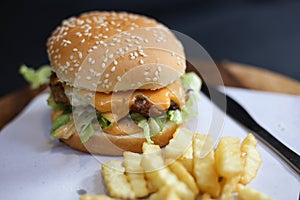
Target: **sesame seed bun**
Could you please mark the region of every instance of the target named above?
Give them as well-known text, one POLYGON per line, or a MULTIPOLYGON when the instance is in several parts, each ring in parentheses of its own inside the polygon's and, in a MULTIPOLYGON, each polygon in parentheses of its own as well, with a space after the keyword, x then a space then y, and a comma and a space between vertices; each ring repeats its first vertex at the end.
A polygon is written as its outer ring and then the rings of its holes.
POLYGON ((68 85, 78 88, 82 88, 99 92, 106 92, 130 90, 135 89, 149 89, 153 90, 164 87, 178 79, 184 72, 186 67, 183 47, 170 30, 161 24, 154 20, 144 16, 122 12, 91 12, 67 19, 54 31, 48 41, 47 45, 49 58, 54 71, 60 80, 68 85))

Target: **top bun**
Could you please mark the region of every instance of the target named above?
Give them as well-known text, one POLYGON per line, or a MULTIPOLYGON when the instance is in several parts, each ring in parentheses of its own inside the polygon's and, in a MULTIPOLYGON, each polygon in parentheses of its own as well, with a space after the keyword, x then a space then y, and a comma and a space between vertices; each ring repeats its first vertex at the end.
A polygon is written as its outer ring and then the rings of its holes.
POLYGON ((64 20, 60 26, 54 31, 48 41, 47 45, 49 58, 54 71, 60 80, 70 86, 101 92, 123 91, 137 89, 150 89, 154 90, 164 87, 178 79, 184 72, 186 67, 183 47, 170 30, 161 24, 154 20, 141 15, 131 14, 124 12, 91 12, 64 20))

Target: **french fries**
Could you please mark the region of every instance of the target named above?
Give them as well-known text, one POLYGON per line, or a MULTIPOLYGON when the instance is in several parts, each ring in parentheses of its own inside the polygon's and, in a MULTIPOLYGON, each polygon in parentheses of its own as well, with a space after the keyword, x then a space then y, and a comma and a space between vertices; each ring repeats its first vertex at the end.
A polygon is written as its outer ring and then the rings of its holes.
POLYGON ((223 185, 221 194, 219 198, 221 200, 231 200, 233 195, 233 193, 236 189, 236 187, 240 179, 240 176, 236 176, 231 178, 226 178, 224 182, 224 185, 223 185))
POLYGON ((228 137, 225 137, 221 138, 217 146, 215 154, 216 164, 216 168, 219 175, 226 178, 231 178, 237 176, 242 172, 243 168, 243 163, 241 157, 240 146, 240 142, 239 138, 228 137))
POLYGON ((147 143, 144 143, 143 148, 143 157, 141 161, 141 165, 145 170, 147 179, 151 183, 152 187, 158 191, 159 193, 159 189, 163 186, 169 186, 173 188, 176 192, 177 195, 182 199, 191 199, 191 200, 195 198, 195 194, 182 182, 178 180, 177 176, 171 172, 169 168, 161 166, 161 163, 164 163, 160 148, 156 145, 152 145, 147 143))
POLYGON ((124 152, 123 157, 124 155, 124 164, 127 176, 132 189, 135 194, 135 197, 139 198, 140 197, 144 197, 148 195, 149 191, 147 187, 147 182, 145 179, 144 171, 140 164, 141 163, 142 155, 137 153, 128 152, 124 152))
POLYGON ((192 140, 194 133, 189 130, 185 128, 179 128, 174 134, 173 138, 171 139, 169 143, 165 148, 165 157, 169 159, 177 159, 187 152, 189 152, 188 151, 192 144, 192 140))
POLYGON ((159 199, 174 200, 181 199, 194 200, 200 194, 200 200, 210 200, 214 199, 223 200, 231 200, 237 194, 238 200, 272 200, 269 197, 253 189, 244 187, 255 178, 262 161, 260 155, 256 147, 258 142, 251 133, 245 138, 241 144, 239 138, 227 137, 222 137, 214 151, 213 147, 214 143, 211 135, 195 134, 186 129, 178 129, 176 134, 165 149, 165 153, 158 145, 143 143, 143 154, 139 154, 130 152, 124 152, 124 168, 121 161, 110 161, 102 165, 102 172, 107 190, 111 197, 104 195, 82 195, 79 200, 111 200, 115 198, 128 199, 149 197, 150 200, 161 200, 159 199))
POLYGON ((180 199, 177 194, 174 188, 167 186, 165 186, 157 192, 153 194, 149 197, 149 200, 180 200, 180 199))
POLYGON ((131 187, 125 175, 125 169, 122 165, 122 161, 118 160, 112 160, 102 165, 102 172, 104 179, 105 184, 107 189, 110 196, 118 198, 130 199, 135 197, 135 195, 131 188, 131 187))
POLYGON ((179 180, 187 185, 192 192, 196 195, 199 193, 199 190, 197 186, 193 177, 180 162, 176 161, 175 162, 169 165, 169 167, 174 174, 176 175, 179 180))
POLYGON ((262 160, 259 152, 256 148, 257 144, 257 140, 255 138, 252 134, 248 134, 246 138, 243 141, 241 146, 241 150, 242 154, 244 154, 243 160, 244 162, 244 166, 241 176, 240 184, 241 183, 245 185, 251 182, 256 176, 258 170, 261 164, 262 160))
POLYGON ((203 154, 207 152, 211 147, 211 141, 205 141, 207 140, 205 135, 195 134, 193 140, 193 151, 194 163, 193 172, 198 186, 201 192, 204 192, 209 194, 213 197, 218 197, 221 189, 218 180, 219 177, 216 171, 215 166, 214 151, 210 151, 206 156, 202 158, 203 154))

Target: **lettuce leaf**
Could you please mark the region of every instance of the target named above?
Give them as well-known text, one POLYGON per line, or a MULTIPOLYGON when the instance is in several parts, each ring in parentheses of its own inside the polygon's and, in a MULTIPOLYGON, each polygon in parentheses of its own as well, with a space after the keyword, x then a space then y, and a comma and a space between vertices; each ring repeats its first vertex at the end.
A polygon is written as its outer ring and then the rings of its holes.
POLYGON ((58 139, 55 136, 55 134, 56 130, 62 126, 66 125, 70 120, 70 115, 68 114, 63 114, 57 117, 53 120, 52 126, 50 134, 51 139, 58 139))
POLYGON ((196 92, 200 92, 200 90, 202 83, 201 79, 197 76, 197 74, 193 72, 188 72, 190 73, 187 73, 181 76, 181 80, 184 88, 187 90, 191 89, 192 90, 196 92))
POLYGON ((151 144, 155 143, 151 140, 150 127, 147 121, 148 120, 143 120, 141 121, 137 124, 137 125, 143 129, 144 136, 147 142, 151 144))
POLYGON ((80 137, 82 142, 84 143, 89 140, 89 138, 93 135, 95 131, 92 125, 93 124, 89 124, 86 128, 81 131, 80 132, 80 137))
POLYGON ((102 129, 106 129, 110 127, 110 126, 114 123, 110 121, 103 115, 101 115, 103 114, 97 111, 96 116, 97 114, 97 119, 100 124, 102 129))
POLYGON ((179 124, 183 123, 184 119, 183 121, 183 117, 182 114, 180 110, 169 110, 167 113, 168 116, 170 121, 175 122, 173 123, 179 124))
POLYGON ((37 88, 41 85, 49 83, 49 79, 52 70, 50 66, 48 65, 41 66, 39 69, 35 70, 31 68, 29 68, 25 65, 21 65, 19 69, 19 73, 22 74, 25 80, 30 83, 31 88, 35 89, 36 88, 37 88))

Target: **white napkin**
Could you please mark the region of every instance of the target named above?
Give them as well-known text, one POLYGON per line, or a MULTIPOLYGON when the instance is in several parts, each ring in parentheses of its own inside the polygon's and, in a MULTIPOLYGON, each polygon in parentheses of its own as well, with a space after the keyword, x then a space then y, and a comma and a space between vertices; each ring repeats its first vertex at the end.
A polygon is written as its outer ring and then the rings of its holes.
MULTIPOLYGON (((41 199, 48 200, 56 199, 68 200, 79 199, 79 193, 84 191, 94 194, 105 193, 101 171, 101 162, 113 159, 120 159, 120 157, 94 156, 84 154, 68 148, 63 144, 56 141, 51 141, 49 137, 49 131, 51 127, 50 116, 50 108, 46 105, 47 94, 42 94, 35 98, 18 117, 3 129, 0 134, 0 199, 41 199)), ((300 124, 300 96, 295 96, 252 91, 240 89, 226 88, 228 94, 241 103, 259 123, 296 152, 300 152, 298 139, 300 124)), ((299 180, 278 157, 263 145, 260 142, 258 147, 262 155, 263 162, 257 176, 249 186, 261 191, 278 200, 297 199, 300 186, 299 180)), ((199 103, 199 117, 191 125, 197 125, 197 132, 205 133, 222 129, 214 136, 226 135, 244 138, 248 131, 227 116, 222 121, 222 113, 212 105, 204 95, 199 103), (212 124, 212 119, 216 120, 212 124)))

